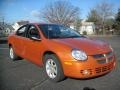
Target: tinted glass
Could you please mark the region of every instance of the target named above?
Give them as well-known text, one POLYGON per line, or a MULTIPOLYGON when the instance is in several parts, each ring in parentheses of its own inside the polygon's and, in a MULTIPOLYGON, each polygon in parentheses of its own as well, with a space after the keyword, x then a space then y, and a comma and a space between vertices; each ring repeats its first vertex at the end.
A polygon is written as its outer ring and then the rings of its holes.
POLYGON ((28 38, 34 37, 40 39, 40 37, 39 32, 35 26, 30 26, 30 27, 27 32, 28 32, 27 35, 28 38))
POLYGON ((54 38, 75 38, 84 37, 75 31, 69 28, 62 25, 46 24, 42 24, 44 25, 39 25, 40 28, 46 38, 51 38, 49 39, 54 38))

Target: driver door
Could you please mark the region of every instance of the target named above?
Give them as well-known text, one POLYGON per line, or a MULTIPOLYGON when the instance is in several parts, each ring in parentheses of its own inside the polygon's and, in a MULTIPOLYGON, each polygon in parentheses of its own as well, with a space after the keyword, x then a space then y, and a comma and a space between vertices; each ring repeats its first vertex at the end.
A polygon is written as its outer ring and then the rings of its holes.
POLYGON ((41 62, 40 58, 42 55, 42 51, 41 53, 42 50, 40 49, 44 48, 43 45, 40 35, 40 33, 36 26, 32 25, 30 25, 26 33, 26 35, 27 39, 25 43, 26 45, 26 55, 27 59, 36 64, 40 65, 42 61, 41 62))

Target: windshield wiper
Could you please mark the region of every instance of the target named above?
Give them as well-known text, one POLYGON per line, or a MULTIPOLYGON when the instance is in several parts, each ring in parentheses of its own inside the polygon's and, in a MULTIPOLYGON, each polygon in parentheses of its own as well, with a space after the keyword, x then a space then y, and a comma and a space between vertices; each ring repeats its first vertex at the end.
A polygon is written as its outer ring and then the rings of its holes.
POLYGON ((64 37, 67 38, 79 38, 81 36, 67 36, 69 37, 64 37))
POLYGON ((52 36, 51 39, 56 39, 63 38, 65 37, 56 36, 52 36))
POLYGON ((87 38, 84 36, 70 36, 66 37, 62 36, 64 37, 60 36, 53 36, 49 39, 55 39, 68 38, 87 38))

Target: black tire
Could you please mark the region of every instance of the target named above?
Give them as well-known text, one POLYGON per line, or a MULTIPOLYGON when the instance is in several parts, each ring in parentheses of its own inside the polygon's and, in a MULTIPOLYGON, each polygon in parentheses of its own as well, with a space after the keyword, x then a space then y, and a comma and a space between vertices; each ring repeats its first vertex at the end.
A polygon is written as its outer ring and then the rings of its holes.
POLYGON ((60 62, 56 55, 52 54, 48 54, 44 56, 44 68, 47 75, 50 80, 54 82, 58 82, 63 80, 65 78, 62 67, 60 62), (49 60, 52 59, 55 63, 57 67, 57 73, 55 78, 51 78, 47 73, 46 66, 48 64, 46 64, 48 60, 49 60))
POLYGON ((9 48, 9 53, 10 59, 11 59, 14 61, 23 59, 17 55, 14 51, 13 47, 11 45, 9 48), (12 54, 12 55, 11 56, 11 54, 12 54))

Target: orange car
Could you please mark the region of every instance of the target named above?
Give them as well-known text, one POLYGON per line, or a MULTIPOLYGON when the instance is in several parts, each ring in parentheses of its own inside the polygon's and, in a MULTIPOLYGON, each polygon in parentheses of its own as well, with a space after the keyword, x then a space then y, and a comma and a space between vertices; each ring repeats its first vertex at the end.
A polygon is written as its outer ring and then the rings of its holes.
POLYGON ((62 25, 52 24, 46 24, 30 23, 32 24, 28 24, 21 27, 15 32, 8 37, 8 41, 10 54, 10 58, 13 60, 16 60, 24 58, 40 66, 44 66, 45 68, 46 73, 50 80, 57 82, 63 80, 65 76, 76 78, 89 78, 99 76, 107 73, 111 71, 115 66, 115 56, 113 52, 113 50, 109 44, 102 41, 90 39, 84 36, 79 34, 73 30, 69 28, 62 25))

